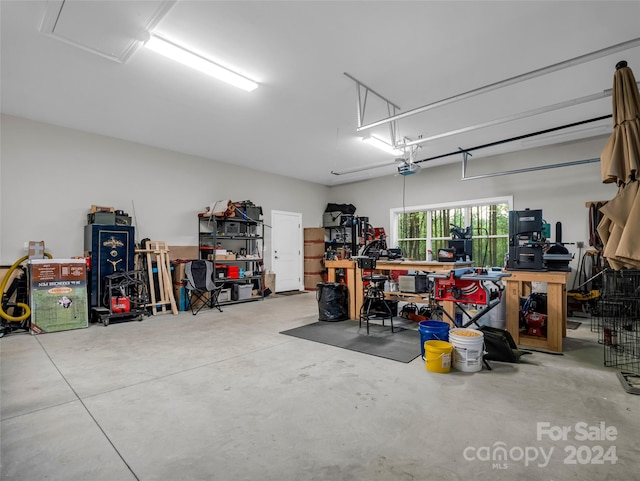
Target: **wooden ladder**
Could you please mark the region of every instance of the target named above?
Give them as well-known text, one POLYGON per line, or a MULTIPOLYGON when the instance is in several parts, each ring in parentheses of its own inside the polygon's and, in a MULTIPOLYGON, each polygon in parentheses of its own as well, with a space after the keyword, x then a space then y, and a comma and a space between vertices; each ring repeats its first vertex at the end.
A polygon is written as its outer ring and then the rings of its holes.
POLYGON ((145 254, 147 266, 149 283, 150 296, 151 302, 144 307, 151 307, 153 316, 159 313, 169 313, 169 308, 172 314, 177 315, 178 311, 173 292, 173 286, 171 278, 171 268, 168 244, 164 241, 147 241, 144 249, 140 249, 135 252, 138 254, 145 254), (154 278, 154 262, 156 263, 157 273, 157 278, 154 278), (157 281, 158 287, 159 300, 156 297, 156 292, 155 285, 157 281))

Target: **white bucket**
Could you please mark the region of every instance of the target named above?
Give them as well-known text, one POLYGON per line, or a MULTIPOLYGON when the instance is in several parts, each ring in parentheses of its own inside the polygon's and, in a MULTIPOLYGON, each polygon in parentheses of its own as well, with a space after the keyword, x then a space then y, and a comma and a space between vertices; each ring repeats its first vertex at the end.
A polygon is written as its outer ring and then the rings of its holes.
POLYGON ((482 369, 484 346, 484 336, 483 332, 475 329, 459 328, 449 330, 449 341, 453 347, 453 367, 457 370, 465 372, 476 372, 482 369))

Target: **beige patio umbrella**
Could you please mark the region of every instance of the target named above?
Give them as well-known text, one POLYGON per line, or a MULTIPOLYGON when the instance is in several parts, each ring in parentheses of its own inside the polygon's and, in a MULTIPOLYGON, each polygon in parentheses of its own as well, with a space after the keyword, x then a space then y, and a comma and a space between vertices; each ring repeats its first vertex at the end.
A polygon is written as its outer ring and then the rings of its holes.
POLYGON ((612 113, 614 131, 609 138, 601 154, 601 164, 602 182, 607 183, 615 183, 621 185, 637 179, 640 168, 640 95, 636 81, 632 71, 627 65, 627 61, 621 61, 616 65, 612 93, 612 113))
POLYGON ((613 269, 630 268, 640 268, 640 196, 638 176, 640 172, 640 94, 633 73, 624 60, 616 65, 612 95, 614 130, 601 153, 601 171, 603 183, 616 183, 619 187, 618 194, 599 210, 604 216, 597 229, 604 244, 603 254, 613 269))

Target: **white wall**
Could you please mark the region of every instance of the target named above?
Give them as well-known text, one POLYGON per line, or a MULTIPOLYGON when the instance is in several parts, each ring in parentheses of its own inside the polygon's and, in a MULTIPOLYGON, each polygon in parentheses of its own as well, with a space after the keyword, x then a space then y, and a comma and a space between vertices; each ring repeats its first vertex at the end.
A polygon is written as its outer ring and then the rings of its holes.
MULTIPOLYGON (((83 231, 88 210, 92 204, 111 206, 132 214, 135 204, 136 237, 167 241, 171 245, 197 245, 197 214, 213 201, 229 198, 235 201, 250 200, 263 207, 265 222, 269 222, 272 209, 302 213, 304 227, 321 225, 322 213, 328 201, 328 187, 256 171, 206 159, 10 116, 1 115, 0 183, 0 264, 10 264, 24 255, 24 242, 31 240, 44 240, 48 251, 56 258, 84 255, 83 231)), ((270 264, 270 230, 265 228, 265 262, 270 264)))
MULTIPOLYGON (((422 163, 423 168, 420 173, 408 176, 391 175, 367 181, 333 187, 330 192, 331 202, 352 203, 357 207, 356 215, 369 216, 371 224, 384 227, 390 233, 389 209, 403 206, 403 181, 406 181, 405 206, 422 205, 509 195, 514 195, 514 209, 542 209, 545 220, 551 224, 552 239, 555 240, 555 223, 561 221, 563 229, 563 242, 584 241, 588 247, 588 211, 584 202, 611 199, 616 194, 616 187, 610 184, 602 184, 600 177, 600 162, 596 163, 474 180, 461 181, 461 155, 460 161, 452 165, 428 168, 422 163)), ((594 158, 599 158, 607 137, 601 137, 589 140, 567 143, 551 147, 544 147, 482 159, 469 158, 467 176, 594 158)), ((570 252, 576 254, 572 267, 576 270, 578 261, 578 250, 573 246, 568 246, 570 252)))
MULTIPOLYGON (((355 204, 359 216, 368 216, 372 225, 384 227, 390 233, 389 209, 403 206, 403 182, 406 182, 405 206, 420 205, 508 195, 514 195, 514 209, 543 209, 544 218, 552 225, 552 238, 555 239, 555 222, 562 221, 564 242, 588 241, 587 201, 612 199, 616 186, 601 184, 599 163, 468 181, 462 181, 460 162, 447 166, 424 168, 420 174, 405 177, 392 175, 331 188, 120 140, 3 115, 1 123, 0 191, 0 263, 8 264, 23 256, 24 241, 45 240, 48 251, 59 258, 83 254, 83 229, 90 204, 114 206, 131 214, 134 202, 137 225, 137 237, 168 241, 170 245, 195 245, 197 241, 196 214, 213 201, 222 199, 251 200, 264 208, 264 220, 270 219, 272 210, 301 212, 305 227, 319 227, 327 202, 355 204)), ((606 137, 481 159, 470 158, 467 176, 599 157, 606 137)), ((266 262, 270 261, 270 231, 266 229, 266 262)), ((574 270, 577 266, 577 249, 570 248, 576 255, 574 270)))

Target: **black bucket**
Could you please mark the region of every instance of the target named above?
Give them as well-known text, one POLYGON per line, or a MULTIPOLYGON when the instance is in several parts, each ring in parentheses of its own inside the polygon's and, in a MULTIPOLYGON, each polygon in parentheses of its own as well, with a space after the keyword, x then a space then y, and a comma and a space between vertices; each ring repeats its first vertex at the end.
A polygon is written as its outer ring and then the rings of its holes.
POLYGON ((317 283, 316 297, 318 302, 319 316, 319 321, 341 321, 349 318, 348 309, 348 290, 346 285, 339 283, 317 283))

